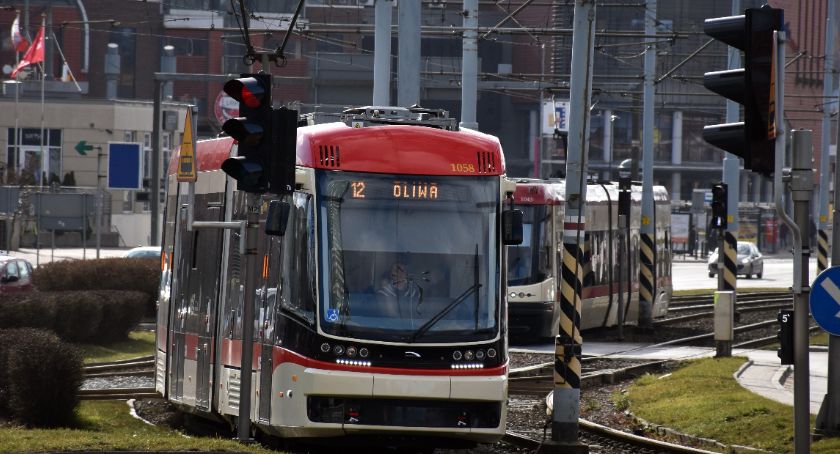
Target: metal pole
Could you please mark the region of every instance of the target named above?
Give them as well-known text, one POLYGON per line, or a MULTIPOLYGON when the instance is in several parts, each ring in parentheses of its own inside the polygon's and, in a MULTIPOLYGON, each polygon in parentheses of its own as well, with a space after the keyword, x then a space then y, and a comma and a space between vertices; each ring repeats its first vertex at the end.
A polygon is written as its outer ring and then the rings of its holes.
MULTIPOLYGON (((654 104, 655 52, 656 48, 652 41, 646 45, 644 60, 643 119, 643 142, 642 215, 640 231, 639 304, 638 326, 643 329, 650 329, 652 325, 652 309, 656 291, 656 270, 655 266, 656 246, 654 221, 653 178, 654 104)), ((648 0, 645 15, 645 33, 651 35, 655 34, 656 28, 657 4, 656 0, 648 0)))
POLYGON ((247 226, 245 234, 246 247, 245 252, 246 269, 245 282, 245 292, 243 314, 243 334, 241 358, 241 397, 239 407, 238 437, 241 442, 250 442, 250 423, 253 356, 254 318, 254 308, 256 304, 256 288, 258 269, 257 247, 259 222, 260 198, 258 194, 247 193, 247 226))
MULTIPOLYGON (((735 154, 724 152, 722 181, 727 185, 727 228, 720 231, 719 254, 720 259, 718 291, 737 291, 737 263, 735 263, 737 254, 738 210, 740 182, 740 160, 735 154), (731 260, 725 266, 724 261, 727 257, 731 260)), ((726 100, 726 123, 735 123, 739 121, 739 104, 730 100, 726 100)), ((741 66, 740 52, 736 47, 728 46, 728 69, 737 69, 741 66)), ((733 17, 742 13, 740 0, 732 0, 731 10, 733 17)))
POLYGON ((154 79, 153 102, 153 126, 152 135, 151 178, 149 183, 151 216, 150 245, 160 245, 158 226, 159 222, 160 200, 161 160, 161 104, 162 88, 165 81, 154 79))
POLYGON ((375 5, 375 27, 374 69, 373 106, 390 106, 391 51, 391 32, 393 0, 376 0, 375 5))
POLYGON ((420 57, 421 9, 421 1, 404 1, 398 3, 398 28, 399 32, 398 53, 398 106, 409 107, 420 102, 420 57))
POLYGON ((555 341, 555 365, 551 441, 543 444, 542 452, 564 452, 587 453, 589 448, 578 441, 578 422, 580 410, 580 386, 582 337, 580 331, 581 296, 583 269, 581 262, 585 229, 586 183, 593 59, 593 48, 595 28, 595 0, 576 0, 574 8, 573 43, 572 50, 570 90, 570 113, 565 191, 566 205, 563 229, 564 254, 561 273, 561 312, 558 335, 555 341))
POLYGON ((96 258, 99 259, 100 257, 101 233, 101 229, 103 213, 103 200, 101 186, 101 159, 102 153, 100 148, 97 153, 97 184, 95 201, 96 219, 96 258))
POLYGON ((835 14, 835 0, 827 0, 828 12, 826 20, 824 52, 825 57, 824 66, 824 80, 823 93, 826 104, 822 105, 823 115, 821 127, 821 147, 819 189, 818 212, 817 252, 818 274, 828 267, 828 235, 827 230, 828 222, 829 189, 830 173, 829 164, 831 121, 832 110, 828 102, 833 93, 834 49, 834 33, 835 23, 833 19, 835 14))
POLYGON ((464 30, 462 43, 462 85, 461 120, 460 127, 470 129, 477 130, 478 126, 476 114, 477 104, 478 51, 477 31, 478 27, 478 0, 463 0, 463 20, 464 30))
POLYGON ((85 193, 83 195, 83 213, 82 236, 83 260, 86 260, 86 243, 87 239, 86 232, 88 226, 88 222, 87 201, 89 194, 85 193))
MULTIPOLYGON (((815 424, 815 432, 823 435, 840 436, 840 336, 829 335, 827 383, 827 392, 823 399, 815 424)), ((837 246, 831 248, 832 266, 840 266, 840 189, 840 174, 835 163, 834 181, 832 232, 832 245, 837 246)), ((822 149, 825 156, 829 155, 825 131, 830 130, 830 122, 827 128, 824 122, 823 127, 824 145, 822 149)), ((829 19, 835 16, 835 0, 829 0, 829 19)), ((828 203, 822 204, 822 191, 829 184, 821 184, 821 208, 827 208, 828 203)), ((830 30, 834 31, 838 26, 837 21, 832 21, 830 30)), ((838 127, 837 143, 840 144, 840 127, 838 127)), ((828 170, 823 171, 821 167, 821 182, 823 172, 828 176, 828 170)), ((826 36, 832 36, 834 33, 826 33, 826 36)), ((836 153, 834 163, 838 162, 836 153)), ((826 54, 827 60, 832 57, 826 54)), ((829 66, 827 61, 825 67, 829 66)))
POLYGON ((794 219, 799 229, 800 234, 795 248, 794 261, 799 263, 800 282, 794 288, 794 428, 795 453, 800 454, 807 454, 810 446, 810 395, 809 372, 809 296, 810 292, 808 262, 810 254, 809 243, 810 221, 810 205, 813 189, 813 171, 811 167, 812 143, 810 130, 795 130, 792 132, 793 166, 788 177, 794 212, 794 219))

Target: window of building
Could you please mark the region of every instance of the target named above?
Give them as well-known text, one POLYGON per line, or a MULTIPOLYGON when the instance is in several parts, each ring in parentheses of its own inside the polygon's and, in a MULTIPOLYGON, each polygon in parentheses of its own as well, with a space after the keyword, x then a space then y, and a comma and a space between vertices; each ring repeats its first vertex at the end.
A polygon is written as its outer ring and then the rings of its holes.
POLYGON ((62 158, 61 151, 62 131, 58 129, 45 129, 42 137, 42 130, 38 128, 21 128, 17 130, 17 135, 15 128, 9 128, 7 136, 7 162, 10 180, 15 179, 15 183, 27 185, 47 185, 53 182, 60 183, 62 174, 62 158))

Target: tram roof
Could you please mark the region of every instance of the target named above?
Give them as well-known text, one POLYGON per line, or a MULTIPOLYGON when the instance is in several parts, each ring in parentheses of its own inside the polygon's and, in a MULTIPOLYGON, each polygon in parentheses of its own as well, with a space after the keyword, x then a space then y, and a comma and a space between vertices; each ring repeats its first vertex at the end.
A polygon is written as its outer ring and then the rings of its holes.
MULTIPOLYGON (((514 197, 516 203, 526 205, 561 205, 565 203, 566 184, 565 179, 519 179, 514 197)), ((595 204, 606 203, 610 200, 618 200, 618 182, 605 182, 603 183, 587 183, 586 202, 595 204)), ((670 203, 670 199, 665 186, 653 186, 654 199, 657 203, 664 202, 670 203)), ((642 185, 633 184, 631 188, 631 201, 641 203, 642 193, 642 185)))
MULTIPOLYGON (((476 176, 501 175, 505 174, 505 164, 501 146, 497 137, 466 129, 451 131, 421 126, 389 125, 353 128, 344 123, 336 122, 297 128, 297 166, 336 170, 381 173, 476 176)), ((222 162, 230 156, 233 139, 228 137, 199 141, 196 148, 197 171, 220 170, 222 162)), ((178 151, 169 162, 168 173, 173 175, 177 171, 178 151)))

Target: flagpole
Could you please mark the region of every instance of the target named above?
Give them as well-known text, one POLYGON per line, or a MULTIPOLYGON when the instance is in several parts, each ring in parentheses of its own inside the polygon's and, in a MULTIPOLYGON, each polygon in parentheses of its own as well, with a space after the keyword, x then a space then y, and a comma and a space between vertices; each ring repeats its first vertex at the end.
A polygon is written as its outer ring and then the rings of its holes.
MULTIPOLYGON (((15 74, 14 79, 16 84, 15 88, 15 146, 14 148, 15 152, 14 161, 16 164, 15 174, 19 173, 18 170, 22 168, 20 160, 21 156, 20 130, 19 123, 19 93, 21 84, 18 77, 18 74, 15 74)), ((20 61, 20 53, 16 45, 15 48, 15 62, 20 61)), ((20 10, 16 10, 16 19, 19 25, 20 10)), ((13 38, 13 45, 14 43, 14 36, 13 38)))
MULTIPOLYGON (((41 70, 41 128, 40 141, 41 167, 40 184, 43 188, 45 178, 49 178, 49 169, 45 169, 45 164, 49 165, 49 160, 44 151, 45 118, 45 81, 46 75, 45 70, 46 66, 43 60, 39 66, 41 70)), ((45 26, 45 19, 46 15, 42 12, 42 19, 41 26, 43 30, 45 26)), ((42 39, 46 40, 45 32, 42 39)))

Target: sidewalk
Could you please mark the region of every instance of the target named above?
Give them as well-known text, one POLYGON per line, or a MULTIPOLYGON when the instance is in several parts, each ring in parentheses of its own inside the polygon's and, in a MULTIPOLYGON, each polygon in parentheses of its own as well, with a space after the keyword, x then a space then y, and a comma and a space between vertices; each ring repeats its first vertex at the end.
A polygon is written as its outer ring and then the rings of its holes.
MULTIPOLYGON (((747 357, 748 361, 739 369, 734 378, 745 388, 757 394, 790 406, 794 405, 793 390, 793 372, 792 367, 781 365, 775 350, 735 349, 732 355, 747 357)), ((645 344, 639 344, 615 342, 584 342, 582 347, 584 356, 607 356, 618 359, 671 360, 683 360, 715 356, 715 348, 681 346, 677 347, 652 347, 645 344)), ((828 353, 826 349, 815 348, 810 351, 809 360, 810 390, 810 413, 817 415, 827 389, 828 353)), ((554 353, 554 345, 531 345, 525 348, 511 347, 511 352, 554 353)))
MULTIPOLYGON (((786 405, 793 406, 794 402, 793 393, 793 366, 780 365, 775 351, 769 350, 748 350, 733 352, 733 355, 740 355, 747 356, 750 360, 734 375, 739 384, 753 392, 786 405)), ((813 350, 809 353, 810 397, 810 413, 816 416, 827 391, 828 352, 813 350)))

